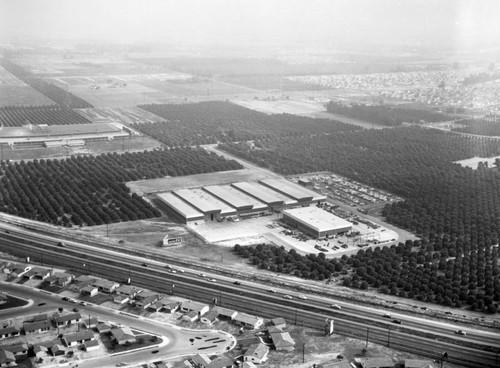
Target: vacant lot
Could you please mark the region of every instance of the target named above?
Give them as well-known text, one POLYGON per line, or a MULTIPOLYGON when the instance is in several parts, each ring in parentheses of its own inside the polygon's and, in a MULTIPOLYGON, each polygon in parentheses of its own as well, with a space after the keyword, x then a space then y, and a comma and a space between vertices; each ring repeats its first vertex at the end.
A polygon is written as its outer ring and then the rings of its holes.
POLYGON ((137 123, 156 122, 165 120, 165 119, 140 108, 134 107, 118 107, 114 108, 99 108, 79 109, 75 111, 94 123, 118 122, 127 125, 137 123))
POLYGON ((240 170, 236 170, 212 173, 200 174, 178 177, 170 177, 148 180, 129 182, 127 184, 131 191, 140 195, 151 193, 164 192, 182 188, 193 188, 211 185, 227 184, 240 181, 254 181, 275 176, 266 176, 263 171, 256 172, 256 171, 249 169, 242 169, 240 170))

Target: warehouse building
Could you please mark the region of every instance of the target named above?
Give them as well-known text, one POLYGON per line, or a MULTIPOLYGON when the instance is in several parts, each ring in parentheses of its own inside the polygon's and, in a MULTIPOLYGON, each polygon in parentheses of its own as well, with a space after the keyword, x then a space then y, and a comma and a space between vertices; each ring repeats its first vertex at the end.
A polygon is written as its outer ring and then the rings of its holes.
POLYGON ((216 185, 204 187, 203 189, 218 199, 226 203, 237 210, 239 217, 250 217, 264 215, 270 213, 269 206, 247 194, 229 185, 223 185, 219 186, 216 185))
POLYGON ((325 238, 332 235, 349 231, 353 228, 351 223, 324 210, 315 206, 314 206, 283 210, 283 220, 304 233, 318 239, 325 238))
POLYGON ((194 207, 184 201, 180 198, 169 192, 170 193, 160 193, 156 196, 165 204, 166 204, 170 212, 171 212, 178 218, 185 223, 202 220, 204 220, 204 215, 194 207))
POLYGON ((311 190, 307 189, 302 186, 289 181, 285 179, 265 179, 258 182, 267 187, 288 197, 292 198, 302 205, 309 205, 309 204, 322 202, 326 200, 326 196, 317 193, 311 190))
POLYGON ((262 185, 256 182, 237 182, 230 184, 235 188, 245 193, 266 204, 270 208, 275 211, 280 211, 284 208, 288 208, 292 206, 297 205, 297 201, 272 189, 262 185))
POLYGON ((224 202, 218 199, 202 189, 181 189, 173 191, 174 195, 182 199, 203 214, 205 221, 212 221, 216 220, 222 216, 224 217, 231 216, 236 216, 237 212, 235 208, 231 207, 224 202))

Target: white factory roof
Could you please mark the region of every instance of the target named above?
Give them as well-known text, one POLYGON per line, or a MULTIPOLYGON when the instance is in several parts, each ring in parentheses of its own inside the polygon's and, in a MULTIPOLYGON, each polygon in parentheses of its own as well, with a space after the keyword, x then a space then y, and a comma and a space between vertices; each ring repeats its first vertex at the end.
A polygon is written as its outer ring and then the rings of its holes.
POLYGON ((168 205, 173 208, 187 219, 192 219, 203 218, 203 214, 189 204, 185 202, 181 199, 173 194, 169 192, 170 193, 161 193, 157 194, 157 197, 168 205))
POLYGON ((259 181, 261 183, 277 191, 279 191, 297 200, 314 200, 312 201, 326 200, 326 196, 319 194, 300 185, 289 181, 285 179, 264 179, 259 181))
POLYGON ((229 185, 223 185, 217 186, 208 186, 203 189, 209 192, 216 197, 224 201, 234 207, 238 209, 252 209, 257 210, 262 209, 266 209, 267 205, 259 201, 253 197, 229 185))
POLYGON ((220 212, 221 215, 228 215, 235 214, 236 210, 207 192, 201 189, 181 189, 173 191, 173 193, 183 199, 194 207, 200 211, 204 213, 213 212, 220 212))
POLYGON ((351 223, 320 208, 315 206, 309 206, 294 209, 284 210, 283 213, 300 223, 316 231, 322 232, 335 230, 353 226, 351 223))
POLYGON ((284 203, 287 205, 295 204, 298 202, 293 199, 260 184, 255 182, 239 182, 231 184, 231 185, 239 190, 249 194, 254 197, 267 204, 284 203))

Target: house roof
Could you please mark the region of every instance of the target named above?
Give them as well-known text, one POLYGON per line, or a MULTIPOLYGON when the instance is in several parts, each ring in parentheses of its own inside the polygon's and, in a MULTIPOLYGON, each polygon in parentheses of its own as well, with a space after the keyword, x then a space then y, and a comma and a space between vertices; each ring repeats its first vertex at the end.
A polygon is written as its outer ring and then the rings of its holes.
POLYGON ((209 306, 203 303, 191 301, 187 301, 182 303, 182 309, 186 309, 192 311, 200 312, 203 309, 208 307, 209 306))
POLYGON ((421 360, 409 359, 405 359, 404 362, 405 368, 433 368, 433 366, 432 361, 428 360, 421 360))
POLYGON ((2 364, 11 363, 16 361, 14 354, 10 351, 6 350, 0 350, 0 364, 2 364))
POLYGON ((271 322, 274 326, 281 325, 286 325, 286 320, 284 318, 280 317, 276 318, 275 318, 271 320, 271 322))
POLYGON ((215 310, 217 310, 218 314, 219 315, 227 317, 234 317, 232 316, 237 314, 237 312, 236 311, 231 309, 220 307, 216 307, 215 310))
POLYGON ((25 321, 31 322, 38 321, 48 320, 48 315, 46 314, 39 314, 35 315, 32 316, 28 317, 27 317, 25 321))
POLYGON ((280 328, 275 326, 269 326, 267 329, 269 334, 274 333, 280 333, 284 331, 280 328))
POLYGON ((115 292, 124 294, 128 295, 132 295, 140 292, 142 289, 137 288, 133 286, 127 285, 121 285, 115 289, 115 292))
POLYGON ((0 331, 0 335, 10 334, 14 332, 19 332, 19 329, 13 326, 7 326, 9 327, 1 328, 0 331))
POLYGON ((50 349, 52 352, 54 354, 59 351, 61 351, 65 352, 65 349, 63 345, 59 344, 54 344, 50 349))
POLYGON ((111 289, 113 286, 118 285, 120 285, 115 282, 110 281, 101 279, 97 279, 91 284, 94 286, 107 289, 111 289))
POLYGON ((20 343, 22 344, 18 344, 10 346, 7 348, 4 349, 7 350, 15 354, 16 353, 21 352, 27 350, 28 350, 27 344, 25 343, 20 343))
POLYGON ((46 346, 38 344, 39 345, 34 345, 33 350, 35 354, 39 352, 45 352, 49 349, 46 346))
POLYGON ((207 355, 203 354, 197 354, 190 358, 194 363, 199 364, 203 364, 205 365, 211 362, 207 355))
POLYGON ((69 322, 75 320, 75 321, 81 319, 81 315, 79 312, 64 314, 66 315, 60 315, 57 311, 55 314, 54 312, 53 318, 56 323, 69 322))
POLYGON ((48 320, 39 320, 41 321, 25 322, 23 323, 23 327, 25 331, 36 331, 42 329, 50 328, 51 326, 50 321, 48 320))
POLYGON ((84 342, 85 347, 87 348, 92 347, 99 346, 99 344, 97 340, 92 340, 84 342))
POLYGON ((92 285, 88 285, 82 288, 81 289, 82 292, 86 292, 90 293, 94 290, 96 290, 99 288, 97 287, 92 285))
POLYGON ((269 347, 264 344, 260 343, 255 343, 257 344, 253 344, 249 347, 244 355, 246 356, 250 356, 255 357, 259 359, 263 359, 269 352, 269 347))
POLYGON ((233 319, 234 321, 241 322, 254 325, 258 322, 257 321, 261 319, 261 318, 251 315, 245 313, 241 313, 239 312, 233 319))
POLYGON ((232 359, 231 359, 227 357, 221 357, 209 363, 206 367, 209 368, 219 368, 232 367, 232 363, 233 363, 232 359))
POLYGON ((288 332, 283 332, 281 333, 272 333, 270 334, 274 345, 277 347, 279 347, 294 346, 295 344, 294 340, 293 340, 288 332))
POLYGON ((218 311, 214 308, 205 314, 202 318, 208 320, 212 322, 215 321, 218 315, 218 311))
POLYGON ((111 330, 111 326, 109 324, 105 323, 98 323, 96 327, 99 333, 106 332, 110 331, 111 330))
POLYGON ((375 357, 371 358, 367 358, 363 361, 361 361, 363 368, 376 368, 393 367, 394 363, 392 359, 388 357, 375 357))
POLYGON ((38 276, 42 276, 48 274, 46 273, 50 273, 50 270, 45 268, 37 267, 33 267, 31 270, 27 271, 24 275, 25 277, 38 276))
POLYGON ((67 343, 70 343, 82 340, 90 340, 94 339, 94 337, 93 333, 89 330, 84 330, 86 331, 81 331, 64 335, 64 338, 67 343))
POLYGON ((322 363, 321 366, 323 368, 351 368, 351 366, 349 362, 345 360, 337 362, 322 363))
POLYGON ((252 362, 248 361, 244 361, 241 366, 241 368, 257 368, 257 366, 252 362))
POLYGON ((123 326, 125 327, 111 329, 111 332, 114 338, 118 341, 124 341, 128 340, 135 339, 135 336, 132 331, 128 326, 123 326))

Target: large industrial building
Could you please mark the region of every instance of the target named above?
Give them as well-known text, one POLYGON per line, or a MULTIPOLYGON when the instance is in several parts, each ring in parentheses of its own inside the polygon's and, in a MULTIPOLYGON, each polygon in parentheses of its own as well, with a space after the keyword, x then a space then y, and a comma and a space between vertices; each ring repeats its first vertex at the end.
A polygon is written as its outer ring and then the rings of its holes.
POLYGON ((283 220, 304 233, 318 239, 325 238, 332 235, 349 231, 353 228, 351 223, 320 208, 315 206, 305 207, 283 210, 283 220))
POLYGON ((259 182, 239 182, 228 185, 215 185, 192 189, 181 189, 166 193, 157 194, 158 199, 163 202, 171 212, 184 223, 203 220, 212 221, 227 217, 232 218, 245 218, 265 215, 299 206, 304 206, 326 200, 326 197, 284 179, 272 179, 259 182))

